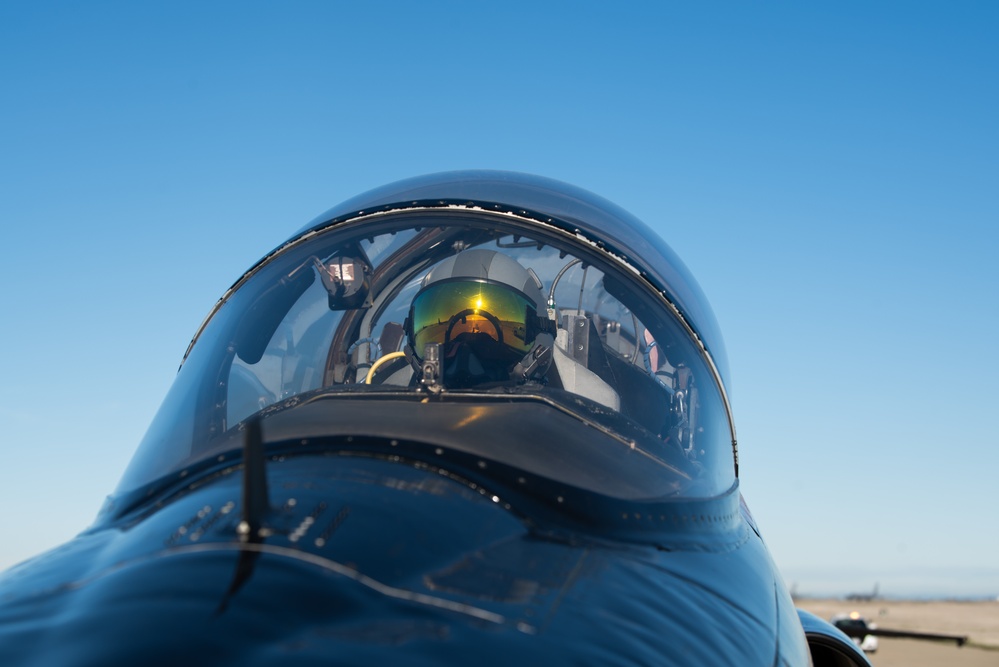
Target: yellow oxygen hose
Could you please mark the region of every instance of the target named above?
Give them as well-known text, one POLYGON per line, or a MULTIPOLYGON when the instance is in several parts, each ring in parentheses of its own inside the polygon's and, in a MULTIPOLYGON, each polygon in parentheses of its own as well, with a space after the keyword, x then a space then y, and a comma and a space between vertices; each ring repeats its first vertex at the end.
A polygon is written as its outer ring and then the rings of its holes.
POLYGON ((384 355, 374 362, 369 369, 365 380, 365 384, 371 384, 375 371, 386 362, 406 355, 404 351, 398 351, 384 355))

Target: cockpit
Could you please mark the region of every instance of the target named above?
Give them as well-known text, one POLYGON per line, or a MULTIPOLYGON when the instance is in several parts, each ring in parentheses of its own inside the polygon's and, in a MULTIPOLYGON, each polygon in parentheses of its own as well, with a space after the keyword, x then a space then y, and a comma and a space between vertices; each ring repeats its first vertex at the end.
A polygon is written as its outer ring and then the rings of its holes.
MULTIPOLYGON (((734 483, 733 436, 720 372, 704 341, 714 324, 694 330, 704 305, 684 295, 697 285, 671 285, 661 257, 642 260, 622 246, 623 233, 642 239, 642 228, 600 238, 599 223, 588 229, 563 210, 524 210, 486 195, 474 198, 418 198, 404 191, 376 196, 372 207, 348 203, 311 225, 251 269, 220 301, 194 339, 175 382, 118 489, 124 493, 218 459, 238 446, 238 435, 249 418, 271 419, 288 442, 300 436, 293 427, 338 437, 374 435, 474 450, 476 456, 608 495, 632 498, 709 497, 727 491, 734 483)), ((545 180, 545 195, 552 201, 576 201, 545 180)))

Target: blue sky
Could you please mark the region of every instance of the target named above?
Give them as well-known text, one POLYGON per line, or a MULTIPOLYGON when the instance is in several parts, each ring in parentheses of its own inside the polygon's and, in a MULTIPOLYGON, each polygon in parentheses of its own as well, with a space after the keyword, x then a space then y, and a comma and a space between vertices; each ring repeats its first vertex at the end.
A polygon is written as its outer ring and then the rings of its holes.
POLYGON ((606 196, 652 225, 685 260, 711 300, 728 344, 744 493, 783 572, 800 592, 841 593, 880 585, 886 595, 999 595, 998 438, 994 425, 999 388, 999 121, 999 6, 989 2, 808 3, 485 3, 74 3, 0 4, 0 349, 5 350, 0 386, 0 568, 68 539, 87 525, 115 484, 170 383, 188 342, 216 299, 251 264, 314 216, 358 192, 404 177, 462 167, 509 169, 558 178, 606 196))

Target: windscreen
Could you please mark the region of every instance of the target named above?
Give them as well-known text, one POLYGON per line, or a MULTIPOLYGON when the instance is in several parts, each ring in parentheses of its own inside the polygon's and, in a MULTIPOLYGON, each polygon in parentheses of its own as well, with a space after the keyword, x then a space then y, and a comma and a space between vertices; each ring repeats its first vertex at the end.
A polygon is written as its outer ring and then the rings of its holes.
MULTIPOLYGON (((670 305, 631 269, 590 241, 529 220, 472 211, 421 210, 370 216, 337 225, 287 246, 249 274, 218 308, 197 339, 118 489, 123 494, 215 456, 245 419, 278 406, 291 410, 299 400, 364 400, 365 393, 418 399, 496 401, 532 397, 601 434, 648 453, 648 460, 680 461, 666 469, 682 471, 669 487, 680 497, 704 497, 727 491, 735 480, 731 436, 723 401, 699 346, 670 305)), ((501 433, 478 453, 505 447, 501 433)), ((564 457, 572 459, 574 442, 565 442, 564 457)), ((419 439, 419 422, 409 429, 419 439)))

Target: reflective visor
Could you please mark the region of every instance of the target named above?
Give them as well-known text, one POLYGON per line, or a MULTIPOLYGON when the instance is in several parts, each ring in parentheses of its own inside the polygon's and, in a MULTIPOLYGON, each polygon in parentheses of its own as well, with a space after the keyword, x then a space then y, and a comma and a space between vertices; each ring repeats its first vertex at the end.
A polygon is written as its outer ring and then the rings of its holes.
POLYGON ((529 337, 527 322, 537 318, 535 305, 524 295, 506 285, 462 279, 437 282, 422 290, 413 301, 411 313, 411 325, 414 338, 414 351, 421 356, 426 343, 448 343, 464 333, 483 333, 516 350, 526 352, 530 350, 534 337, 533 326, 529 337))

